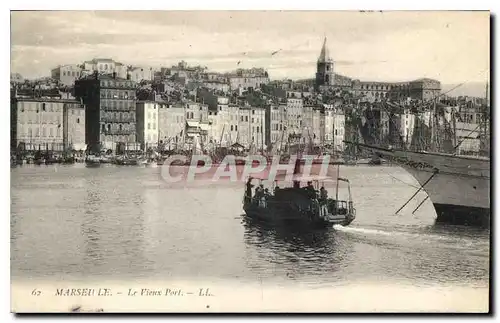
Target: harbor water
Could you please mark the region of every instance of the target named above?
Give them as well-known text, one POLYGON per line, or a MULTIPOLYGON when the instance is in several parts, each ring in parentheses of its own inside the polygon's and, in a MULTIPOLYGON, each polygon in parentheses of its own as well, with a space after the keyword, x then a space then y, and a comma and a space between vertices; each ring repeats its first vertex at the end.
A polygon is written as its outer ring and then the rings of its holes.
POLYGON ((301 286, 308 288, 371 284, 384 284, 392 286, 410 286, 415 289, 430 287, 481 290, 487 297, 489 282, 489 230, 454 226, 434 225, 435 213, 429 199, 413 214, 414 209, 427 197, 422 191, 398 214, 394 214, 418 188, 418 184, 404 169, 393 166, 342 166, 339 173, 351 181, 352 194, 357 212, 355 221, 349 226, 317 231, 285 230, 246 221, 242 215, 243 182, 199 180, 188 183, 168 183, 161 177, 161 167, 107 166, 88 168, 83 165, 62 165, 39 166, 25 165, 11 169, 11 274, 13 280, 56 280, 80 281, 119 280, 126 281, 147 280, 220 281, 229 280, 252 284, 257 282, 274 286, 301 286))

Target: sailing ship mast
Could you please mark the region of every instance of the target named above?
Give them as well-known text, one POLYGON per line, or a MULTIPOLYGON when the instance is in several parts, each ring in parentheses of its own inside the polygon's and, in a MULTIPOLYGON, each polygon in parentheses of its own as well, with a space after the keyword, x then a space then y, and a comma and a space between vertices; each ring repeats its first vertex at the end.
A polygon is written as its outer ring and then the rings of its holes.
POLYGON ((430 120, 431 134, 431 145, 430 149, 433 153, 436 149, 436 126, 435 122, 436 116, 436 102, 434 98, 433 106, 431 110, 430 120))

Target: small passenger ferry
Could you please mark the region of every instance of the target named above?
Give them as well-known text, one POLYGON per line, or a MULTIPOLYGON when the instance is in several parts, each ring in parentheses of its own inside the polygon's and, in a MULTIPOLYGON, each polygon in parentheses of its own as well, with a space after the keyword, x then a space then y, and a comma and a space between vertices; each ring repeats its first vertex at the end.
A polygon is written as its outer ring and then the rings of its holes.
POLYGON ((336 224, 347 226, 356 218, 356 210, 353 204, 349 180, 338 176, 334 178, 325 176, 303 176, 299 174, 294 174, 291 181, 279 176, 271 182, 266 177, 249 177, 245 185, 245 191, 243 201, 243 209, 248 217, 271 222, 276 224, 318 227, 330 227, 336 224), (348 199, 344 200, 339 200, 339 182, 347 183, 348 199), (335 198, 328 197, 328 191, 324 186, 328 183, 336 183, 335 198))

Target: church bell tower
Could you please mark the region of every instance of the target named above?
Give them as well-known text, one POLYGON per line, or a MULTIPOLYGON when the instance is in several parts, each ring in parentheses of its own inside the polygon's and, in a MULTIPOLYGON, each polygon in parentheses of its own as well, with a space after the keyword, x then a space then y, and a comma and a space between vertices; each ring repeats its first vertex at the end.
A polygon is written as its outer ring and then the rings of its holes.
POLYGON ((316 88, 318 91, 320 87, 324 86, 328 87, 334 85, 334 63, 329 54, 327 46, 327 38, 325 37, 323 45, 317 62, 316 83, 316 88))

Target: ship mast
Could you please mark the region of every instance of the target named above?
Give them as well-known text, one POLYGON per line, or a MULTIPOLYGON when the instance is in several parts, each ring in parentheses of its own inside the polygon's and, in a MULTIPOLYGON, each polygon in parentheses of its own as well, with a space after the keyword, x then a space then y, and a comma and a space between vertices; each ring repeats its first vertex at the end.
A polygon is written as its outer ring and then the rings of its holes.
POLYGON ((433 106, 431 112, 430 118, 431 136, 431 146, 430 148, 433 153, 436 149, 436 119, 436 99, 434 99, 433 106))

